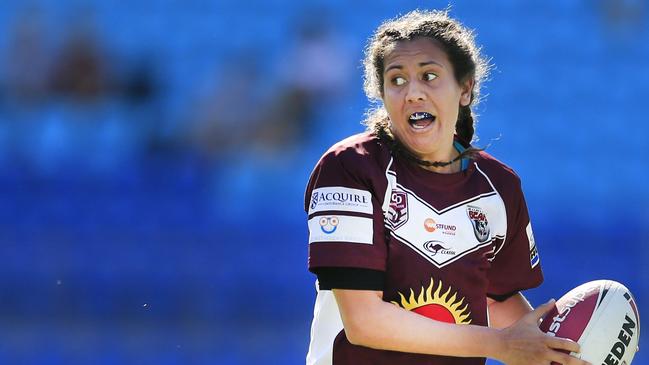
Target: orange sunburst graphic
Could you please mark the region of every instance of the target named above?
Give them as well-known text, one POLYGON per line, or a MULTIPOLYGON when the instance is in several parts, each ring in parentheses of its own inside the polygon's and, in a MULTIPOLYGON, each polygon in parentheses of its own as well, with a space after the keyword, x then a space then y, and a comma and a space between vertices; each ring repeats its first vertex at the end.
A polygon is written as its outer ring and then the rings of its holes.
MULTIPOLYGON (((456 292, 451 295, 451 286, 441 295, 443 284, 439 281, 436 290, 432 277, 430 284, 427 288, 422 287, 420 292, 417 298, 415 298, 414 290, 410 289, 410 298, 406 299, 404 295, 400 293, 401 301, 400 305, 405 309, 409 310, 432 319, 448 323, 467 324, 471 323, 470 315, 471 313, 468 309, 468 304, 464 304, 464 296, 458 300, 456 292)), ((399 303, 393 301, 392 304, 399 305, 399 303)))

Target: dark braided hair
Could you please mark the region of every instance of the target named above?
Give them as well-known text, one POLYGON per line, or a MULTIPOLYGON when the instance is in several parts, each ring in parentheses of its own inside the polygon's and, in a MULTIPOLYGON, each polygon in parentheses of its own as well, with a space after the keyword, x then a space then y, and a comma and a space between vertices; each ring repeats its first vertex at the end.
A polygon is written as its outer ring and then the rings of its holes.
POLYGON ((393 137, 389 130, 389 117, 382 103, 384 84, 383 72, 385 58, 397 42, 413 40, 418 37, 427 37, 439 42, 453 66, 455 79, 459 83, 474 79, 474 86, 471 93, 470 103, 466 106, 459 106, 459 112, 456 124, 456 135, 461 142, 470 146, 475 134, 475 120, 472 107, 478 103, 481 83, 486 79, 489 71, 488 62, 482 57, 474 39, 473 33, 448 15, 448 11, 425 11, 415 10, 403 16, 384 22, 369 40, 364 59, 364 87, 367 97, 377 105, 368 111, 367 116, 364 122, 368 129, 388 144, 393 153, 398 153, 423 166, 443 167, 463 158, 470 158, 482 149, 468 147, 462 154, 452 161, 444 162, 432 162, 419 159, 393 137))

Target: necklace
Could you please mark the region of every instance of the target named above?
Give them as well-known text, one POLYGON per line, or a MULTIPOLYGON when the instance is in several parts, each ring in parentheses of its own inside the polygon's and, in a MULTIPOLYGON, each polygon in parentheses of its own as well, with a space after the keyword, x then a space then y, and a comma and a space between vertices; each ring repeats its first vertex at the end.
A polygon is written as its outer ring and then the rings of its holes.
POLYGON ((377 134, 379 138, 386 142, 386 143, 393 154, 398 154, 415 163, 424 167, 434 167, 436 168, 448 166, 468 156, 467 151, 471 152, 469 148, 453 159, 445 162, 439 161, 429 161, 420 159, 411 152, 397 140, 392 138, 383 128, 379 129, 377 134))

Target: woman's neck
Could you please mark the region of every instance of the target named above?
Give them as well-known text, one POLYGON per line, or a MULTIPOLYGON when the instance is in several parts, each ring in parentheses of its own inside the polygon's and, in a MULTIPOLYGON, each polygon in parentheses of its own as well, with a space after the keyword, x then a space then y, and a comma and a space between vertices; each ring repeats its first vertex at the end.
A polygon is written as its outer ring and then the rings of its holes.
POLYGON ((462 163, 461 159, 456 158, 461 154, 452 144, 450 153, 444 157, 431 157, 417 156, 415 153, 415 156, 424 161, 428 161, 432 162, 436 161, 443 162, 450 162, 452 163, 442 166, 434 166, 436 165, 421 166, 426 169, 437 173, 448 174, 460 172, 462 163))
POLYGON ((388 133, 386 129, 381 128, 377 130, 377 136, 386 143, 393 154, 399 154, 412 162, 424 168, 434 172, 447 174, 454 173, 461 171, 462 163, 460 156, 462 155, 455 147, 453 141, 449 149, 447 149, 448 153, 443 159, 434 159, 435 157, 422 158, 419 154, 414 153, 398 140, 390 133, 388 133), (427 159, 429 158, 434 158, 431 160, 427 159))

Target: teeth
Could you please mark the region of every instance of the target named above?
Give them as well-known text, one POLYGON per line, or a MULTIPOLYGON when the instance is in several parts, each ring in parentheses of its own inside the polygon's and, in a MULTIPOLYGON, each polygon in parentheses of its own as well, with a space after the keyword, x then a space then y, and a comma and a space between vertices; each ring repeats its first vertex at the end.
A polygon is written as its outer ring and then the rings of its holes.
POLYGON ((425 119, 430 119, 434 122, 435 118, 436 117, 429 113, 425 112, 414 112, 409 118, 409 122, 411 126, 415 129, 423 129, 427 128, 430 124, 429 123, 425 123, 421 126, 418 122, 425 119))
POLYGON ((409 119, 412 121, 416 121, 427 118, 432 118, 432 115, 428 113, 424 112, 416 112, 411 115, 409 119))

